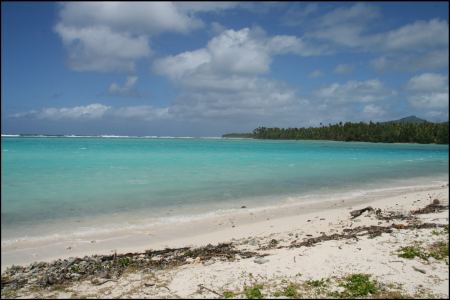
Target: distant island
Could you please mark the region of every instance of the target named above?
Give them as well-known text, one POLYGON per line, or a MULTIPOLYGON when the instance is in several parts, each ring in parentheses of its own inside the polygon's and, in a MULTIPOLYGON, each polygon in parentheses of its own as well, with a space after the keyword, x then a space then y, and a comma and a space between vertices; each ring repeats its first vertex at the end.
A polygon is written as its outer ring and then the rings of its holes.
POLYGON ((285 139, 308 140, 360 141, 365 142, 404 143, 420 143, 425 144, 429 143, 442 144, 448 144, 448 137, 449 131, 448 122, 438 123, 430 122, 415 116, 409 116, 404 118, 385 122, 353 123, 349 122, 333 124, 318 127, 286 128, 273 128, 261 127, 254 129, 252 133, 232 133, 221 135, 225 138, 243 138, 266 139, 285 139))

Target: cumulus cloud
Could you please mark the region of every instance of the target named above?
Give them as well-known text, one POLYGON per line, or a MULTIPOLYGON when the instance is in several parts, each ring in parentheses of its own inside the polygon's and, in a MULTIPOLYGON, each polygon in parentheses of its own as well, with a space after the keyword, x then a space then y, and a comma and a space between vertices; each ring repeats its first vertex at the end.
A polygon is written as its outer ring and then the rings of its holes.
POLYGON ((115 31, 123 31, 151 35, 166 31, 185 33, 202 26, 201 20, 192 15, 186 12, 195 12, 195 6, 186 4, 182 8, 178 7, 176 3, 168 2, 136 2, 132 3, 120 2, 86 2, 80 3, 68 2, 61 5, 59 16, 62 24, 79 27, 105 26, 115 31))
POLYGON ((14 114, 12 117, 20 118, 24 117, 28 117, 40 119, 56 120, 67 119, 82 119, 86 120, 93 119, 98 119, 102 117, 112 107, 97 103, 84 106, 79 106, 64 108, 44 108, 41 110, 32 110, 28 112, 14 114))
POLYGON ((203 22, 195 14, 223 10, 235 7, 237 3, 215 3, 211 2, 199 3, 145 2, 88 2, 76 3, 68 2, 59 5, 59 20, 54 29, 61 39, 68 52, 69 66, 76 71, 96 71, 107 72, 112 71, 129 72, 134 70, 136 60, 150 56, 151 50, 148 42, 152 36, 165 32, 172 32, 184 34, 203 26, 203 22))
POLYGON ((100 71, 104 72, 115 71, 133 71, 135 67, 135 60, 149 56, 151 53, 146 36, 133 36, 128 33, 123 33, 115 32, 107 27, 102 26, 77 28, 61 24, 55 25, 55 30, 60 36, 68 52, 68 56, 69 66, 76 71, 100 71))
POLYGON ((156 72, 162 75, 165 75, 172 79, 186 78, 194 74, 210 74, 214 73, 229 74, 241 74, 252 75, 265 73, 269 70, 273 55, 279 55, 288 53, 292 53, 303 56, 318 55, 321 50, 311 48, 307 45, 299 38, 294 36, 280 35, 272 37, 267 37, 264 31, 259 28, 245 28, 237 31, 233 30, 227 30, 210 40, 205 48, 201 48, 193 51, 184 52, 174 56, 169 56, 155 61, 153 67, 156 72))
POLYGON ((425 92, 429 92, 444 91, 448 90, 448 76, 435 73, 425 73, 413 77, 406 83, 406 88, 411 91, 425 92))
POLYGON ((389 54, 384 55, 372 60, 370 63, 375 70, 380 71, 393 70, 404 71, 432 70, 437 69, 448 68, 448 34, 449 36, 448 24, 447 20, 434 19, 427 21, 418 21, 384 33, 380 33, 372 36, 370 46, 375 49, 389 54))
POLYGON ((389 90, 377 79, 371 79, 373 80, 361 81, 356 81, 352 80, 347 82, 344 84, 334 83, 329 86, 321 88, 315 93, 317 97, 323 99, 328 103, 340 104, 349 103, 365 103, 383 100, 390 96, 395 95, 395 91, 389 90))
POLYGON ((126 81, 123 86, 121 86, 115 82, 110 85, 108 91, 109 95, 122 96, 137 96, 139 95, 135 88, 136 83, 139 77, 135 76, 128 76, 126 81))
POLYGON ((448 89, 448 75, 443 75, 435 73, 425 73, 413 77, 406 83, 406 90, 410 91, 409 102, 415 108, 430 110, 437 109, 444 109, 448 108, 448 102, 449 98, 448 89))
POLYGON ((415 51, 418 49, 441 47, 448 47, 449 37, 448 38, 449 33, 448 22, 445 20, 434 19, 427 21, 417 21, 411 24, 408 24, 397 29, 386 32, 387 33, 378 34, 373 37, 374 41, 379 42, 382 48, 389 51, 415 51))
POLYGON ((280 35, 269 37, 262 29, 257 28, 236 30, 225 30, 208 42, 206 47, 159 59, 154 62, 153 69, 156 73, 166 76, 182 88, 182 93, 168 111, 178 116, 191 118, 202 117, 237 117, 245 115, 252 116, 276 114, 284 110, 290 112, 294 106, 301 104, 302 100, 296 95, 296 91, 283 83, 259 77, 269 71, 273 56, 291 53, 303 56, 313 55, 314 51, 304 44, 302 40, 294 36, 280 35))
POLYGON ((448 92, 437 93, 433 92, 431 93, 414 95, 410 97, 410 102, 413 106, 417 108, 434 109, 439 108, 443 109, 448 108, 448 104, 449 96, 448 92))
POLYGON ((353 65, 347 64, 339 64, 335 67, 334 71, 335 73, 340 74, 347 74, 352 73, 354 68, 353 65))

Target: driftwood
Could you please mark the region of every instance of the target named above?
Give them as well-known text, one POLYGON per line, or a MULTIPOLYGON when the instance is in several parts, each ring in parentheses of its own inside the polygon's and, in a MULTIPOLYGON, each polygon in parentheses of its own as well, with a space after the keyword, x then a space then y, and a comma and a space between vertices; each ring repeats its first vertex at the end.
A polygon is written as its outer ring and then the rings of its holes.
POLYGON ((366 208, 351 211, 350 214, 353 217, 351 218, 355 218, 359 216, 366 211, 371 211, 375 210, 370 206, 369 206, 365 207, 366 208))
POLYGON ((441 205, 439 200, 438 199, 434 199, 432 203, 422 208, 412 211, 411 210, 411 214, 423 214, 434 213, 439 212, 448 208, 448 206, 441 205))

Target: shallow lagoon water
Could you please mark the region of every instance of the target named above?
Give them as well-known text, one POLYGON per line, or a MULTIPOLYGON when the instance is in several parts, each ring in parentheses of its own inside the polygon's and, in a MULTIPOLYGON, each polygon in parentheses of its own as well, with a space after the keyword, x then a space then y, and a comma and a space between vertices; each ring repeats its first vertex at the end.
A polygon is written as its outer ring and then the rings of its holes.
POLYGON ((238 208, 244 204, 249 207, 282 203, 290 199, 307 199, 308 195, 329 194, 370 189, 397 184, 401 181, 418 178, 443 178, 448 181, 448 145, 393 144, 321 141, 284 141, 241 139, 189 139, 77 137, 1 137, 2 156, 1 160, 2 234, 5 239, 27 236, 39 236, 46 224, 52 224, 47 230, 58 232, 57 224, 70 220, 71 230, 78 230, 77 226, 95 226, 97 220, 116 222, 114 218, 132 224, 139 218, 170 219, 222 210, 238 208))

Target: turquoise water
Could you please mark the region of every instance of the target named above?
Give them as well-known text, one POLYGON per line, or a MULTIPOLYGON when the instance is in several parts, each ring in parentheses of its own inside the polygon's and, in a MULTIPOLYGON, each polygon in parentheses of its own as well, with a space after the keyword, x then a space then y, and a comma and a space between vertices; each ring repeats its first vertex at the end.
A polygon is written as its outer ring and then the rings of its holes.
POLYGON ((323 141, 283 141, 232 139, 169 139, 147 138, 60 138, 1 137, 1 144, 1 216, 2 234, 12 230, 69 218, 94 218, 99 215, 123 213, 137 213, 157 217, 168 211, 174 214, 190 211, 206 211, 219 208, 232 208, 244 203, 251 207, 262 201, 274 203, 293 195, 305 195, 318 192, 331 192, 374 187, 401 179, 432 176, 448 176, 448 145, 388 144, 354 143, 323 141))

